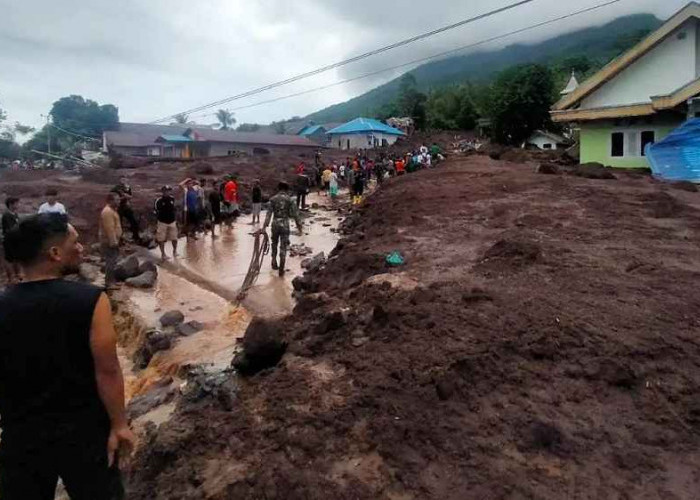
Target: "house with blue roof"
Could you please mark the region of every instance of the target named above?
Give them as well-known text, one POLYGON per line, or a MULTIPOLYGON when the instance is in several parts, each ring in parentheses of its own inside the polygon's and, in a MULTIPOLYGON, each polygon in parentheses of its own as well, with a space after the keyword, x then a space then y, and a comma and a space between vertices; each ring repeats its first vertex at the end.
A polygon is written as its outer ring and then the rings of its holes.
POLYGON ((297 135, 304 137, 320 145, 326 145, 328 141, 327 130, 323 125, 308 125, 301 130, 297 135))
POLYGON ((360 149, 370 149, 389 146, 393 144, 400 138, 406 136, 405 132, 389 126, 375 119, 363 118, 357 118, 349 122, 333 129, 327 133, 330 139, 330 146, 334 148, 345 150, 360 149))

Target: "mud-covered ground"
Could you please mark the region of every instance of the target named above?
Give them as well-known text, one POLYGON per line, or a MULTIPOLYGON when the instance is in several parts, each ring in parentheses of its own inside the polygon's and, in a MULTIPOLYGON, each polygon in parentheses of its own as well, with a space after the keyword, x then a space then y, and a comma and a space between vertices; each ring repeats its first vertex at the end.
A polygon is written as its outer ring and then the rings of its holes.
POLYGON ((174 418, 152 433, 130 472, 130 498, 137 499, 551 499, 695 499, 700 491, 698 436, 700 429, 700 195, 657 182, 648 176, 617 173, 617 180, 594 180, 565 175, 537 175, 532 165, 499 162, 481 155, 390 181, 346 222, 350 235, 341 241, 328 265, 305 282, 309 290, 283 325, 289 347, 279 366, 247 379, 230 376, 237 389, 233 396, 201 394, 180 404, 174 418), (406 265, 389 270, 383 261, 386 253, 396 250, 404 254, 406 265))

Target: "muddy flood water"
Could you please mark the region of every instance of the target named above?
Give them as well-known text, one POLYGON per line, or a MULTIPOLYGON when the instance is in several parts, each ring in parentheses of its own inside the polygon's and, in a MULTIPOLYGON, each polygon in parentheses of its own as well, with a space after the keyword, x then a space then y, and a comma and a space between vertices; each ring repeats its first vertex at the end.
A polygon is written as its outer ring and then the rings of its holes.
MULTIPOLYGON (((319 209, 312 209, 306 214, 303 235, 292 233, 291 245, 303 244, 314 251, 308 256, 287 257, 287 274, 283 278, 270 268, 270 255, 266 256, 259 277, 242 302, 238 303, 236 298, 248 270, 254 249, 254 237, 250 234, 260 226, 250 225, 250 216, 242 216, 231 229, 224 228, 216 238, 200 235, 198 240, 181 239, 178 244, 178 257, 161 262, 159 249, 138 255, 142 259, 152 260, 160 266, 157 285, 151 290, 122 289, 115 297, 131 317, 127 327, 138 331, 120 337, 128 339, 119 349, 125 375, 127 399, 146 393, 156 384, 173 377, 172 386, 183 383, 177 378, 181 367, 189 365, 204 365, 216 371, 228 367, 237 349, 237 342, 254 316, 276 317, 288 314, 294 306, 292 279, 303 272, 300 261, 322 252, 327 256, 335 246, 339 238, 335 231, 341 218, 324 197, 310 196, 309 203, 318 203, 319 209), (157 328, 162 314, 172 310, 179 310, 184 314, 186 322, 197 321, 203 325, 203 330, 191 336, 179 337, 171 349, 156 353, 145 370, 133 370, 132 357, 144 330, 153 327, 157 328)), ((165 405, 139 418, 137 424, 149 421, 157 424, 167 419, 172 409, 171 405, 165 405)), ((171 256, 171 247, 166 246, 167 255, 171 256)))

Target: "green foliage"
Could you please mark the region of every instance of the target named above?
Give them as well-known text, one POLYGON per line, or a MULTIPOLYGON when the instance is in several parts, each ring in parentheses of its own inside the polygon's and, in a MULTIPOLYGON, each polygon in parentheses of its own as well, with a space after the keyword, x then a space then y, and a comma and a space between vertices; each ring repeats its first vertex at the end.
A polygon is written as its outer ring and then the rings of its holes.
POLYGON ((234 116, 234 113, 225 109, 221 109, 217 111, 216 116, 220 126, 220 130, 228 130, 234 126, 237 121, 234 116))
POLYGON ((66 139, 66 136, 61 137, 57 135, 57 129, 53 128, 49 125, 45 125, 32 136, 23 146, 26 151, 33 151, 48 152, 49 136, 51 139, 51 151, 54 153, 70 150, 73 146, 72 139, 66 139))
POLYGON ((278 122, 272 122, 271 125, 276 134, 282 135, 286 134, 287 126, 285 121, 280 121, 278 122))
POLYGON ((21 146, 15 142, 10 140, 0 139, 0 159, 14 160, 20 158, 22 150, 21 146))
POLYGON ((240 132, 257 132, 261 127, 260 125, 253 123, 244 123, 240 125, 239 125, 236 130, 240 132))
POLYGON ((396 104, 400 115, 403 117, 411 117, 414 121, 416 129, 421 130, 425 128, 426 122, 426 106, 427 96, 417 90, 417 80, 413 74, 407 73, 401 78, 398 99, 396 104))
POLYGON ((540 65, 525 65, 515 67, 502 72, 497 78, 490 91, 490 112, 488 116, 492 119, 493 139, 499 143, 515 145, 519 145, 524 141, 537 129, 547 129, 551 124, 549 111, 552 104, 555 91, 552 73, 548 67, 540 65))
MULTIPOLYGON (((77 95, 72 95, 60 99, 53 104, 50 114, 53 122, 56 126, 68 131, 88 137, 100 138, 105 130, 114 130, 118 127, 119 119, 117 107, 110 104, 100 105, 96 102, 77 95)), ((72 143, 82 139, 73 137, 72 143)), ((60 136, 63 133, 59 130, 56 134, 60 136)))
POLYGON ((472 87, 465 85, 453 86, 437 89, 430 92, 426 105, 427 111, 427 126, 432 129, 469 130, 473 129, 476 123, 477 114, 473 100, 473 92, 472 87))
POLYGON ((16 121, 13 125, 7 125, 4 123, 7 119, 8 116, 6 111, 0 108, 0 158, 12 160, 19 158, 22 152, 22 147, 15 142, 16 134, 25 135, 34 131, 33 127, 23 125, 16 121))
MULTIPOLYGON (((516 65, 532 63, 548 64, 585 55, 592 65, 591 69, 579 72, 581 80, 635 44, 640 38, 661 25, 661 21, 651 14, 641 14, 619 18, 601 27, 589 28, 566 34, 532 45, 513 45, 497 51, 474 52, 463 56, 457 56, 425 64, 411 71, 418 83, 417 90, 421 92, 467 82, 477 85, 486 85, 501 71, 516 65)), ((399 78, 344 103, 337 104, 312 114, 304 118, 319 123, 351 120, 359 116, 373 117, 382 119, 399 114, 392 107, 400 92, 401 79, 399 78)), ((572 68, 561 68, 568 81, 572 68)), ((479 99, 475 97, 475 105, 483 117, 479 99)), ((563 77, 555 70, 557 86, 563 77)), ((565 85, 565 80, 558 91, 565 85)))

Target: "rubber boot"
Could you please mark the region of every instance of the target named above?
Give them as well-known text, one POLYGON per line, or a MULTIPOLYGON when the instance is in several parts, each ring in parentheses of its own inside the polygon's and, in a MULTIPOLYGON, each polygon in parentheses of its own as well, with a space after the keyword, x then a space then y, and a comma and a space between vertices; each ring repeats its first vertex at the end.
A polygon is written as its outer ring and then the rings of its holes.
POLYGON ((280 257, 279 276, 281 277, 285 275, 286 270, 285 268, 286 260, 284 257, 280 257))
POLYGON ((279 268, 276 257, 272 257, 272 262, 271 266, 273 270, 278 270, 279 268))

